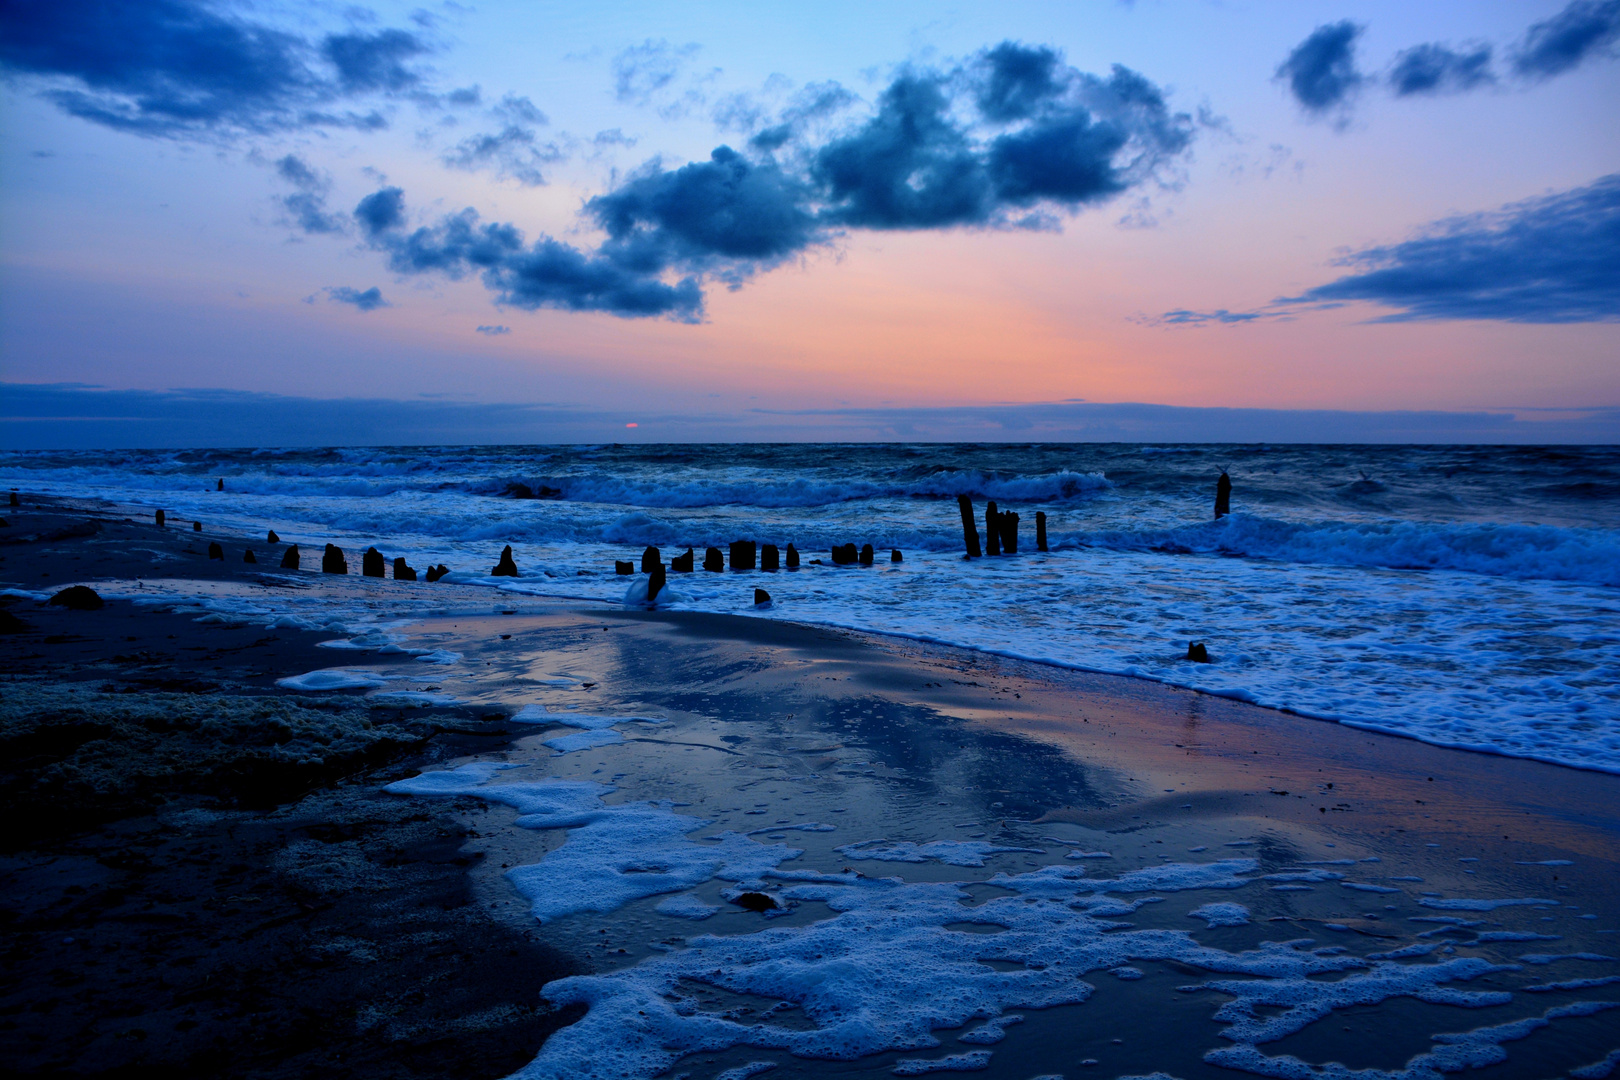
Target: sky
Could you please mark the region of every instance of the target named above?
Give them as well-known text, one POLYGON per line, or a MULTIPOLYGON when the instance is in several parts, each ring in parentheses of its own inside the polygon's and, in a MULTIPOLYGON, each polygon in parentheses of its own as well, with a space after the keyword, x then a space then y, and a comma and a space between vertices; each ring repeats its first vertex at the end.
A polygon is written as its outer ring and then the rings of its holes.
POLYGON ((245 3, 226 0, 0 0, 0 446, 15 447, 414 442, 934 438, 1620 442, 1620 0, 1430 2, 853 4, 245 3))

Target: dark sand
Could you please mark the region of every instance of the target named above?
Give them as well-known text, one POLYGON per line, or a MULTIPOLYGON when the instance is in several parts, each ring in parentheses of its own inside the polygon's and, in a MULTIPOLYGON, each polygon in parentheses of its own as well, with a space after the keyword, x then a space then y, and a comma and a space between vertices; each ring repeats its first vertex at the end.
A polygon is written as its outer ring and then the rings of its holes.
MULTIPOLYGON (((1446 895, 1558 897, 1557 951, 1615 951, 1620 877, 1620 782, 1612 776, 1426 746, 1170 688, 857 634, 737 617, 512 601, 513 615, 490 614, 492 593, 464 585, 356 581, 274 569, 280 549, 254 543, 260 564, 242 566, 244 539, 122 521, 116 509, 11 510, 0 540, 0 585, 47 592, 72 583, 161 577, 434 596, 469 613, 418 619, 411 643, 464 653, 443 680, 466 704, 422 709, 379 708, 356 692, 288 695, 275 679, 355 660, 314 645, 331 634, 211 624, 114 601, 101 611, 73 612, 23 599, 4 604, 24 629, 0 637, 0 766, 9 825, 0 860, 8 980, 0 1002, 0 1055, 20 1072, 97 1075, 150 1066, 205 1075, 501 1076, 529 1061, 549 1031, 572 1018, 540 1003, 540 986, 563 973, 610 970, 649 955, 649 942, 700 928, 636 910, 538 929, 500 876, 501 865, 535 861, 557 837, 507 828, 511 815, 473 800, 434 802, 383 796, 380 785, 423 768, 489 754, 583 777, 614 767, 597 751, 550 759, 532 729, 506 724, 512 705, 538 700, 570 709, 658 709, 678 724, 635 734, 620 753, 650 770, 649 790, 711 810, 790 773, 825 777, 852 833, 931 840, 973 819, 995 840, 1051 836, 1112 852, 1111 870, 1248 853, 1270 868, 1309 859, 1379 857, 1381 875, 1415 875, 1446 895), (570 688, 546 682, 559 669, 591 674, 570 688), (211 539, 226 546, 227 562, 206 559, 211 539)), ((1234 1075, 1201 1063, 1214 1039, 1210 996, 1171 993, 1188 973, 1168 970, 1077 1007, 1030 1014, 1018 1037, 1053 1048, 1047 1056, 1000 1051, 990 1075, 1026 1076, 1097 1057, 1099 1076, 1164 1069, 1184 1078, 1234 1075)), ((1256 925, 1219 932, 1221 948, 1314 935, 1365 953, 1412 939, 1410 898, 1328 892, 1245 895, 1256 925)), ((1431 1005, 1343 1011, 1266 1050, 1389 1069, 1429 1047, 1428 1035, 1528 1015, 1563 998, 1479 1016, 1431 1005)), ((1610 1013, 1532 1039, 1486 1076, 1541 1076, 1592 1062, 1615 1044, 1610 1013)), ((838 1065, 774 1056, 783 1075, 886 1072, 896 1055, 838 1065)), ((867 863, 869 870, 956 881, 993 872, 867 863)), ((759 917, 738 911, 703 924, 700 932, 752 932, 759 917)), ((689 1062, 703 1076, 761 1055, 736 1051, 689 1062)), ((397 670, 410 659, 368 653, 364 668, 397 670)), ((1479 953, 1510 961, 1525 945, 1479 953)), ((1526 909, 1475 916, 1500 924, 1526 909)))

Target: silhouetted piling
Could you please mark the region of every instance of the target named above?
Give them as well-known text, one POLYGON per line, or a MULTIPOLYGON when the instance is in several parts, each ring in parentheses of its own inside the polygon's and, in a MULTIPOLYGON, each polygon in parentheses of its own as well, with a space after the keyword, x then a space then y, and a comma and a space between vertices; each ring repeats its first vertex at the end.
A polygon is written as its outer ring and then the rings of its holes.
POLYGON ((362 570, 363 576, 381 578, 386 576, 386 561, 383 555, 374 547, 368 547, 362 558, 362 570))
POLYGON ((1037 551, 1042 552, 1048 552, 1046 513, 1039 510, 1036 514, 1036 535, 1037 551))
POLYGON ((724 557, 718 548, 708 547, 705 554, 703 569, 709 572, 723 572, 725 567, 724 557))
POLYGON ((267 542, 271 544, 276 544, 280 542, 277 533, 272 529, 267 532, 267 542))
POLYGON ((245 549, 243 558, 243 562, 247 564, 256 564, 257 560, 254 552, 250 549, 245 549))
POLYGON ((409 566, 403 557, 396 557, 393 562, 393 576, 394 580, 416 581, 418 576, 416 570, 409 566))
POLYGON ((1209 663, 1210 659, 1205 644, 1201 642, 1191 642, 1188 646, 1187 653, 1185 659, 1190 661, 1202 663, 1209 663))
POLYGON ((215 560, 223 561, 224 555, 221 545, 216 542, 211 542, 208 546, 208 559, 215 560))
POLYGON ((430 583, 435 582, 445 577, 450 572, 448 567, 442 563, 438 565, 428 567, 424 576, 426 581, 430 583))
POLYGON ((333 574, 347 574, 348 572, 346 560, 343 551, 335 545, 328 543, 324 550, 322 564, 322 572, 333 574))
POLYGON ((1005 554, 1016 554, 1018 549, 1018 524, 1020 519, 1018 514, 1005 510, 998 515, 998 522, 1003 550, 1005 554))
POLYGON ((755 569, 756 563, 756 543, 752 541, 733 541, 729 547, 729 554, 730 568, 735 571, 740 570, 750 571, 755 569))
POLYGON ((155 524, 159 527, 163 527, 165 524, 165 512, 161 509, 157 509, 154 516, 155 524))
POLYGON ((223 479, 221 478, 217 480, 217 484, 216 491, 224 491, 223 483, 223 479))
POLYGON ((615 573, 622 576, 635 574, 635 565, 632 561, 626 560, 615 560, 615 573))
POLYGON ((14 490, 9 492, 9 505, 13 507, 21 506, 18 493, 14 490))
POLYGON ((772 600, 770 594, 765 590, 757 588, 754 591, 754 603, 756 607, 771 604, 772 600))
POLYGON ((200 521, 192 521, 193 532, 200 532, 202 528, 200 521))
POLYGON ((647 600, 650 605, 655 603, 657 595, 666 587, 666 571, 662 563, 657 563, 650 569, 648 576, 648 585, 647 600))
POLYGON ((295 544, 288 547, 284 553, 280 563, 281 568, 298 570, 300 566, 300 555, 298 546, 295 544))
POLYGON ((1000 525, 998 518, 998 513, 995 501, 988 501, 986 507, 985 515, 986 533, 986 555, 991 556, 999 556, 1001 552, 1000 525))
POLYGON ((870 566, 874 564, 875 558, 874 546, 870 544, 864 544, 859 551, 859 561, 862 566, 870 566))
POLYGON ((902 552, 898 549, 891 549, 890 562, 893 563, 899 563, 903 562, 902 552))
POLYGON ((669 566, 670 572, 689 573, 694 572, 695 551, 689 547, 683 554, 671 558, 669 566))
POLYGON ((834 565, 847 565, 854 564, 859 558, 856 546, 852 543, 832 547, 830 554, 834 565))
POLYGON ((788 543, 786 550, 786 567, 789 569, 799 569, 800 561, 799 553, 793 543, 788 543))
POLYGON ((780 552, 777 546, 773 544, 765 544, 760 549, 760 570, 765 571, 778 571, 780 567, 780 552))
POLYGON ((976 527, 975 516, 971 500, 966 494, 958 496, 963 532, 966 558, 980 557, 981 553, 980 543, 976 527))
POLYGON ((504 547, 497 565, 491 570, 491 576, 518 577, 519 573, 514 561, 511 547, 508 545, 504 547))
POLYGON ((1232 481, 1224 469, 1217 482, 1217 486, 1214 516, 1217 519, 1230 513, 1230 500, 1232 488, 1232 481))
POLYGON ((640 565, 641 572, 650 573, 653 567, 662 563, 660 550, 653 546, 649 546, 644 549, 640 565))

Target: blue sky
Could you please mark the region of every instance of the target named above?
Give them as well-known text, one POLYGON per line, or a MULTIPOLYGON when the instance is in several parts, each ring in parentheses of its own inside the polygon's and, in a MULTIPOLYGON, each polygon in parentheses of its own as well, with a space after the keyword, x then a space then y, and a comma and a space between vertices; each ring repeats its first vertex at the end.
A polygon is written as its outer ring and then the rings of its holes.
MULTIPOLYGON (((1487 414, 1563 438, 1607 440, 1603 407, 1620 405, 1620 141, 1612 132, 1620 91, 1620 3, 1201 3, 781 5, 515 4, 28 3, 6 0, 0 40, 0 380, 65 395, 149 391, 145 407, 203 389, 236 410, 282 398, 412 403, 380 434, 375 409, 323 407, 320 441, 396 441, 433 406, 536 405, 514 430, 536 439, 760 437, 759 415, 795 415, 791 437, 854 437, 849 415, 933 418, 975 409, 1145 402, 1194 409, 1487 414)), ((112 438, 37 414, 40 393, 4 388, 9 444, 112 438)), ((1426 430, 1459 432, 1485 430, 1461 418, 1426 430)))

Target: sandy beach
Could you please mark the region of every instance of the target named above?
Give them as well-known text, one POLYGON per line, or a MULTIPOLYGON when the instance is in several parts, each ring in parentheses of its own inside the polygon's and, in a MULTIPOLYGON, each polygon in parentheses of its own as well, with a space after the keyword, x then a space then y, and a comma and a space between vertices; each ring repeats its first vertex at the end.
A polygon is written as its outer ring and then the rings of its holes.
POLYGON ((1129 678, 1095 675, 897 639, 751 618, 498 595, 469 585, 381 580, 321 574, 315 549, 296 572, 277 568, 282 544, 129 518, 128 508, 40 502, 25 495, 0 534, 7 633, 0 637, 7 840, 0 865, 9 982, 0 1009, 0 1050, 19 1072, 109 1076, 141 1067, 228 1076, 650 1075, 737 1076, 768 1060, 777 1076, 916 1074, 929 1062, 1001 1075, 1311 1075, 1328 1061, 1419 1077, 1438 1045, 1479 1052, 1492 1077, 1551 1076, 1601 1061, 1620 1044, 1613 1034, 1620 906, 1620 804, 1613 775, 1432 746, 1129 678), (810 1035, 833 1025, 812 987, 831 977, 793 944, 837 932, 849 966, 914 965, 916 994, 966 995, 931 1014, 895 1004, 861 1053, 812 1054, 810 1035), (858 897, 886 877, 947 890, 906 912, 930 944, 867 941, 839 921, 864 918, 858 897), (282 601, 379 611, 375 630, 347 632, 209 612, 175 598, 212 591, 277 612, 282 601), (672 829, 667 845, 585 858, 570 837, 615 834, 613 807, 646 807, 640 829, 672 829), (750 870, 686 873, 683 853, 713 837, 751 856, 750 870), (1116 963, 1040 952, 1083 931, 1122 949, 1116 963), (1001 910, 1013 901, 1082 921, 1053 939, 1001 910), (306 691, 277 683, 327 669, 362 673, 350 688, 306 691), (70 610, 44 601, 78 583, 109 597, 100 610, 70 610), (567 791, 574 824, 536 823, 532 800, 567 791), (1285 985, 1270 997, 1233 987, 1222 973, 1285 985), (692 961, 718 938, 738 940, 725 963, 692 961), (945 954, 957 949, 992 981, 964 980, 945 954), (1294 958, 1297 975, 1256 965, 1268 949, 1294 958), (1005 936, 1005 959, 974 951, 1005 936), (800 980, 762 975, 797 963, 800 980))

